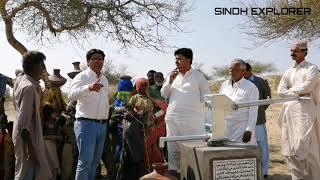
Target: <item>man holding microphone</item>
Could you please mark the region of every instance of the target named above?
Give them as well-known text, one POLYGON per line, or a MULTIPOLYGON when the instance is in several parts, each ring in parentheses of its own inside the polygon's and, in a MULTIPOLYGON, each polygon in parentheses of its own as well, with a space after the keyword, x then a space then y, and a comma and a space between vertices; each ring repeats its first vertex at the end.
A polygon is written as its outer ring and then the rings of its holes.
MULTIPOLYGON (((176 61, 176 69, 172 71, 161 89, 161 95, 165 98, 169 98, 169 103, 165 118, 167 134, 167 136, 202 135, 200 134, 205 134, 204 123, 204 115, 201 109, 201 101, 203 101, 204 95, 209 93, 209 85, 203 74, 191 67, 193 58, 193 53, 191 49, 187 48, 182 48, 175 51, 174 53, 176 61)), ((178 177, 180 170, 180 150, 178 142, 170 142, 168 145, 168 152, 169 170, 178 177)))

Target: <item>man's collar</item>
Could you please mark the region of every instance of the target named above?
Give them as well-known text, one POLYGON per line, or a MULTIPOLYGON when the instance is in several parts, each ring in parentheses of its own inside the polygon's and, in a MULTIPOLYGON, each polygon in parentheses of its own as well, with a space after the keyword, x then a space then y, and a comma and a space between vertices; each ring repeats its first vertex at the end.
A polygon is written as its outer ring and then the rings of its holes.
POLYGON ((27 80, 28 79, 31 83, 35 85, 39 85, 40 83, 40 81, 36 81, 32 76, 25 74, 24 77, 25 75, 27 80))
POLYGON ((251 80, 254 81, 255 77, 253 74, 252 74, 250 78, 247 80, 251 80))
MULTIPOLYGON (((233 85, 241 85, 242 83, 245 79, 244 77, 242 78, 238 81, 233 83, 233 85)), ((232 85, 232 79, 229 79, 228 84, 231 85, 232 85)))
POLYGON ((183 76, 185 76, 192 73, 193 69, 194 68, 190 68, 184 75, 181 73, 179 73, 183 76))
MULTIPOLYGON (((95 73, 89 66, 87 69, 88 74, 94 76, 96 76, 98 79, 97 73, 96 75, 96 71, 95 73)), ((103 73, 100 73, 100 78, 102 74, 103 73)))
POLYGON ((304 67, 306 63, 306 60, 304 60, 298 64, 295 63, 294 68, 299 67, 304 67))

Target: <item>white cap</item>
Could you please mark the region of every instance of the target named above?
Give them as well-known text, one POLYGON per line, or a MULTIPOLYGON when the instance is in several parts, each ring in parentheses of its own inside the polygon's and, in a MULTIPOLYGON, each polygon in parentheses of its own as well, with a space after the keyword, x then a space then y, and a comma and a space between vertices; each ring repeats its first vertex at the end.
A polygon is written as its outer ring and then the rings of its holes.
POLYGON ((297 47, 302 50, 309 48, 307 46, 307 42, 305 41, 299 41, 293 44, 293 48, 297 47))

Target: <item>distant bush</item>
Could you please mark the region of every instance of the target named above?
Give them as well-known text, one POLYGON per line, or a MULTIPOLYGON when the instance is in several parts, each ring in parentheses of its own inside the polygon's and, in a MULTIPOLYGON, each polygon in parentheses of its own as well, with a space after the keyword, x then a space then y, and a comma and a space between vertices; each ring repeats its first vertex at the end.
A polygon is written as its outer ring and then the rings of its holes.
POLYGON ((10 90, 11 89, 7 88, 5 94, 5 96, 4 96, 7 102, 8 101, 13 101, 13 97, 10 93, 10 90))
POLYGON ((267 79, 272 93, 272 97, 276 97, 278 96, 277 89, 280 81, 282 77, 282 75, 271 75, 264 78, 267 79))
MULTIPOLYGON (((277 69, 273 63, 265 63, 257 61, 251 60, 244 60, 247 62, 252 66, 252 72, 257 75, 260 75, 266 73, 272 73, 277 71, 277 69)), ((225 66, 221 66, 217 67, 217 66, 212 67, 212 77, 215 78, 220 78, 225 79, 229 77, 229 65, 223 65, 225 66)))
MULTIPOLYGON (((272 92, 272 97, 276 97, 277 95, 277 89, 282 76, 283 75, 270 75, 263 78, 269 81, 268 82, 272 92)), ((219 93, 220 87, 224 80, 218 80, 214 81, 212 80, 208 82, 210 87, 211 93, 219 93)))
POLYGON ((220 88, 222 83, 223 83, 223 80, 219 80, 221 81, 210 81, 210 85, 209 83, 210 87, 211 93, 215 93, 213 94, 218 93, 219 93, 220 88))

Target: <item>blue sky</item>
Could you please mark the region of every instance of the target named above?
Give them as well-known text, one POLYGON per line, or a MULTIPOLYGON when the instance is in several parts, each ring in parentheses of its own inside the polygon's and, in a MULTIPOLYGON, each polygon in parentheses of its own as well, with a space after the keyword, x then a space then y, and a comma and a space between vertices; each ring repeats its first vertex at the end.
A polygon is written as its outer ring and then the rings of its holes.
MULTIPOLYGON (((290 57, 290 45, 291 41, 282 41, 262 46, 252 50, 245 47, 253 47, 252 43, 245 34, 241 34, 238 25, 242 23, 243 16, 217 16, 213 13, 215 7, 240 7, 239 4, 233 4, 234 1, 228 0, 194 0, 194 9, 185 17, 188 21, 182 24, 182 28, 188 33, 172 33, 168 41, 170 45, 180 47, 188 47, 193 49, 194 53, 194 62, 200 62, 204 64, 205 71, 210 72, 211 67, 225 65, 232 61, 234 58, 251 59, 257 60, 263 62, 270 62, 274 63, 281 73, 293 63, 290 57)), ((145 76, 148 70, 153 69, 157 71, 161 71, 166 74, 175 67, 174 62, 173 49, 166 53, 159 53, 145 50, 131 49, 127 53, 119 52, 119 46, 114 42, 106 42, 102 40, 96 42, 92 42, 92 46, 88 45, 84 45, 84 49, 79 48, 74 46, 68 42, 57 44, 49 45, 49 47, 41 47, 27 40, 23 34, 18 34, 17 38, 22 42, 30 49, 39 50, 45 53, 47 57, 46 65, 50 74, 53 68, 60 68, 62 75, 66 76, 66 73, 72 70, 72 61, 80 61, 84 62, 86 51, 92 48, 99 48, 105 51, 107 57, 113 61, 116 65, 123 64, 127 65, 130 73, 135 76, 145 76)), ((21 67, 21 57, 19 53, 10 46, 6 40, 3 25, 3 21, 0 21, 0 42, 1 61, 0 72, 7 75, 14 77, 14 70, 21 67)), ((317 46, 309 46, 309 53, 307 59, 311 62, 319 65, 320 54, 317 46)), ((95 37, 90 38, 95 39, 95 37)))

